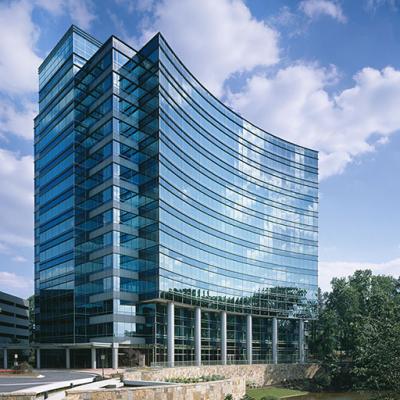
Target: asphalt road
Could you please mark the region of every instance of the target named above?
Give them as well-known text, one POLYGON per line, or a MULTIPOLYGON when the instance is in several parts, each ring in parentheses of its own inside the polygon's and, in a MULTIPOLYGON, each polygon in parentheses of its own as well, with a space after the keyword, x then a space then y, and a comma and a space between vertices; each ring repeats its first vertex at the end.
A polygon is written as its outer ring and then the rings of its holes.
POLYGON ((39 374, 44 376, 40 378, 36 377, 10 376, 0 376, 0 393, 5 392, 10 392, 34 387, 36 386, 48 384, 60 381, 88 378, 88 377, 95 376, 95 374, 86 372, 81 372, 66 370, 39 370, 39 374))

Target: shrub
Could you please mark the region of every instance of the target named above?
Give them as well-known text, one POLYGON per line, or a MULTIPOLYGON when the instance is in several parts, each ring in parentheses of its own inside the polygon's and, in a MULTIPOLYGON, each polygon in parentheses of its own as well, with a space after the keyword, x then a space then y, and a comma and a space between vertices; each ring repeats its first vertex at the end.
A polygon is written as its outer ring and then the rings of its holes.
POLYGON ((233 400, 233 398, 232 394, 227 394, 224 398, 224 400, 233 400))
POLYGON ((32 372, 33 368, 32 367, 28 362, 25 361, 18 364, 18 365, 13 367, 14 372, 17 373, 21 373, 32 372))
POLYGON ((398 393, 391 392, 388 392, 384 393, 373 393, 372 397, 369 397, 370 400, 399 400, 400 398, 400 394, 398 393))
POLYGON ((193 383, 208 382, 213 381, 224 380, 225 378, 224 376, 216 375, 208 375, 210 376, 190 377, 177 377, 165 379, 165 382, 173 383, 177 383, 188 384, 193 383))
POLYGON ((242 398, 241 400, 255 400, 253 397, 247 394, 245 394, 242 398))

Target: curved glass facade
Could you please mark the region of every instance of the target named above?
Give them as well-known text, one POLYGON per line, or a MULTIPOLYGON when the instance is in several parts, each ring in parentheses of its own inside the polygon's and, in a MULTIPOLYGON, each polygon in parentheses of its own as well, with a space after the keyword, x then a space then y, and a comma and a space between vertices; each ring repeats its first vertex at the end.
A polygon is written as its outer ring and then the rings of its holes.
MULTIPOLYGON (((59 344, 57 356, 46 353, 47 360, 62 359, 61 344, 76 343, 87 353, 86 344, 103 342, 121 345, 120 354, 128 347, 145 354, 147 363, 200 362, 257 362, 296 361, 303 359, 304 320, 313 318, 317 287, 318 219, 318 158, 316 152, 285 141, 256 127, 229 109, 207 91, 182 64, 159 33, 137 52, 113 36, 103 44, 73 26, 40 66, 40 112, 35 121, 35 283, 38 342, 59 344)), ((76 366, 87 357, 76 348, 67 359, 76 366)))
POLYGON ((160 205, 160 295, 164 298, 215 309, 263 315, 276 315, 284 317, 300 316, 310 318, 310 302, 315 300, 317 286, 318 184, 317 153, 275 137, 249 123, 218 101, 192 77, 161 37, 159 55, 160 113, 159 165, 160 185, 159 189, 160 205))

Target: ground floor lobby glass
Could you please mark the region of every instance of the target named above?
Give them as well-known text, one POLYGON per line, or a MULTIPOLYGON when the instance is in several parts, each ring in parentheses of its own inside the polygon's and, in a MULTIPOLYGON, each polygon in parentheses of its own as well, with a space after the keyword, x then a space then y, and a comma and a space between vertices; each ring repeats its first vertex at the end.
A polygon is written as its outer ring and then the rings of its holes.
POLYGON ((160 365, 179 365, 261 363, 293 363, 306 361, 307 346, 305 338, 306 333, 304 320, 298 319, 282 319, 230 313, 223 311, 215 311, 203 310, 199 307, 193 308, 179 307, 179 304, 168 303, 157 305, 157 311, 155 319, 155 344, 152 363, 160 365), (170 338, 174 331, 174 339, 170 338))
POLYGON ((302 319, 285 319, 273 317, 264 317, 231 313, 224 311, 215 311, 207 309, 184 307, 180 304, 169 302, 154 305, 155 314, 148 316, 148 342, 141 346, 94 342, 76 345, 71 344, 59 345, 59 348, 44 348, 36 351, 37 367, 68 368, 115 368, 132 367, 148 365, 157 366, 202 365, 297 363, 307 362, 307 323, 302 319))

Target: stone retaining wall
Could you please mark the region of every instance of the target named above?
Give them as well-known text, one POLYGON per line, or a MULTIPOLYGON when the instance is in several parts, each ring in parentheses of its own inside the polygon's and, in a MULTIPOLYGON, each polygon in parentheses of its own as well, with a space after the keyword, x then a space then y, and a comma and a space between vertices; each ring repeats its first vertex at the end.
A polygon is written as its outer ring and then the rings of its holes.
POLYGON ((205 382, 192 384, 174 384, 167 386, 137 387, 127 387, 116 389, 84 390, 80 391, 76 389, 66 392, 66 399, 69 400, 172 400, 201 400, 205 399, 210 400, 223 400, 227 394, 231 394, 235 400, 239 400, 244 396, 246 387, 244 378, 233 378, 220 381, 205 382))
POLYGON ((221 365, 196 367, 195 366, 170 368, 125 371, 124 375, 124 379, 129 380, 138 380, 161 381, 168 379, 179 377, 191 378, 212 375, 220 375, 226 378, 231 378, 240 377, 245 379, 247 385, 259 387, 280 383, 286 381, 313 378, 319 368, 319 364, 255 364, 251 365, 221 365))

